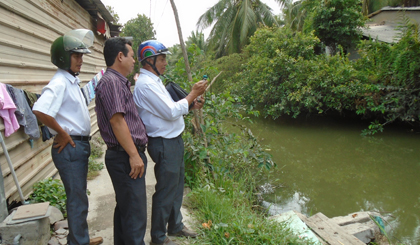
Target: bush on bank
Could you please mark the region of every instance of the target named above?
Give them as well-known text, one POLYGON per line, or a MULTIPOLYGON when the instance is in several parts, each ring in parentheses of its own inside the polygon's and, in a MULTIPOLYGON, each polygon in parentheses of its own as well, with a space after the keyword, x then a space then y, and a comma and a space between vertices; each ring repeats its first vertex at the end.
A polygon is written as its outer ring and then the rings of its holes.
POLYGON ((332 112, 337 113, 349 112, 378 122, 371 124, 381 131, 383 125, 396 121, 400 121, 418 124, 420 112, 420 53, 419 30, 418 25, 410 24, 407 19, 401 30, 401 39, 393 45, 372 40, 362 41, 358 47, 361 58, 355 61, 350 61, 343 51, 333 56, 326 55, 322 52, 315 52, 323 45, 313 33, 307 34, 292 31, 287 28, 261 28, 255 33, 246 49, 247 62, 243 66, 237 77, 232 93, 244 95, 245 102, 250 105, 261 105, 263 108, 262 115, 276 118, 284 114, 296 116, 303 112, 322 113, 332 112))
POLYGON ((234 94, 243 94, 247 105, 263 105, 262 115, 276 118, 284 114, 296 116, 303 112, 324 113, 331 111, 338 113, 350 112, 372 120, 379 120, 371 126, 382 130, 383 125, 396 121, 401 121, 419 125, 420 113, 420 56, 419 27, 409 23, 407 19, 405 25, 401 27, 401 39, 393 45, 372 40, 362 41, 358 47, 361 58, 351 62, 343 52, 333 56, 315 52, 321 44, 318 38, 312 34, 295 33, 286 28, 275 29, 267 28, 260 28, 252 38, 246 52, 249 58, 242 71, 237 75, 242 78, 241 83, 237 83, 233 90, 234 94))

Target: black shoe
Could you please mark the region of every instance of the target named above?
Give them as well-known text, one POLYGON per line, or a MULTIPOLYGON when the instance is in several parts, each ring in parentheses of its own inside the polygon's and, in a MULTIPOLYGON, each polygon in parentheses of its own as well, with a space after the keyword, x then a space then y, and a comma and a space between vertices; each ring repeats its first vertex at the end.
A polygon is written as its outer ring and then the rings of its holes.
POLYGON ((193 238, 197 237, 198 234, 195 232, 191 230, 189 230, 185 225, 182 230, 176 233, 172 234, 167 234, 171 236, 184 237, 189 237, 193 238))
POLYGON ((167 237, 163 243, 157 243, 151 242, 150 245, 179 245, 179 244, 174 242, 174 241, 171 240, 167 237))

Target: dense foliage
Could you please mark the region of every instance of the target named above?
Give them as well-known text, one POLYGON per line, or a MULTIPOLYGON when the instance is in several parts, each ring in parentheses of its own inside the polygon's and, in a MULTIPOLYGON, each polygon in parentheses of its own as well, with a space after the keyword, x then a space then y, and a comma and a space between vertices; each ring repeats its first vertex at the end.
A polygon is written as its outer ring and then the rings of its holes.
POLYGON ((377 42, 373 40, 362 42, 359 48, 362 58, 356 61, 351 61, 342 52, 333 56, 328 56, 324 54, 317 55, 315 51, 320 46, 320 40, 312 33, 307 35, 300 33, 295 33, 286 28, 277 29, 261 28, 251 39, 251 43, 247 48, 248 61, 238 75, 244 82, 235 87, 236 94, 243 94, 247 103, 253 105, 264 105, 263 115, 276 118, 284 114, 296 116, 303 112, 325 113, 329 111, 341 113, 349 111, 354 114, 358 114, 366 118, 377 119, 375 128, 381 130, 381 125, 398 120, 418 123, 420 109, 419 98, 420 94, 419 85, 420 66, 419 57, 419 30, 417 25, 412 25, 407 22, 399 42, 393 45, 377 42))
POLYGON ((380 117, 383 122, 387 123, 399 120, 409 123, 418 123, 420 118, 420 53, 419 26, 416 24, 411 24, 406 17, 403 27, 401 25, 401 38, 396 44, 392 45, 384 43, 372 41, 365 41, 361 43, 360 48, 361 59, 356 62, 355 67, 368 78, 368 82, 377 88, 370 94, 366 94, 365 98, 361 98, 358 102, 357 112, 360 114, 365 114, 367 110, 374 112, 380 117))
POLYGON ((310 8, 310 20, 308 25, 311 25, 311 29, 315 30, 315 34, 324 44, 332 49, 335 54, 339 45, 346 49, 350 48, 354 42, 360 40, 361 36, 361 29, 364 25, 364 20, 360 4, 360 0, 322 0, 317 2, 311 10, 310 8))

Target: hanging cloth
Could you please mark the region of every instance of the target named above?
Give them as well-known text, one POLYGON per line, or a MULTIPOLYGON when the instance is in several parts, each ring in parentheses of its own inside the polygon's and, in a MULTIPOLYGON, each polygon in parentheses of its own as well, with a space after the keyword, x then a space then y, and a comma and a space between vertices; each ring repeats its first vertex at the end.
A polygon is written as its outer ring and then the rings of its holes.
POLYGON ((2 83, 0 83, 0 116, 3 118, 5 130, 5 136, 7 137, 17 131, 20 127, 15 114, 16 107, 12 99, 7 91, 6 85, 2 83))
POLYGON ((36 102, 38 98, 37 94, 30 92, 24 89, 23 90, 24 92, 28 103, 31 109, 32 109, 33 106, 35 102, 36 102))
POLYGON ((12 98, 17 108, 15 112, 17 118, 20 125, 24 126, 24 130, 27 135, 32 139, 38 139, 40 136, 40 134, 36 117, 33 113, 28 103, 25 95, 23 91, 8 84, 6 84, 7 90, 12 98))
POLYGON ((85 85, 82 89, 81 87, 81 91, 85 99, 87 107, 90 103, 89 94, 89 93, 88 89, 85 85))
POLYGON ((92 82, 90 82, 86 85, 89 86, 89 90, 90 94, 89 94, 92 101, 95 97, 95 91, 92 82))

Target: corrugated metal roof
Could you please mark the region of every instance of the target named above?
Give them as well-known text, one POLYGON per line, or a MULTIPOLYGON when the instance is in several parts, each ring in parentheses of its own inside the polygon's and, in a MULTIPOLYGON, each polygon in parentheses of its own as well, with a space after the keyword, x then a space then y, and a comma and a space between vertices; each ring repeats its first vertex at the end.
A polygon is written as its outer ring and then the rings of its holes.
POLYGON ((365 28, 361 31, 363 31, 363 36, 369 37, 373 39, 376 39, 382 42, 391 43, 392 43, 399 40, 398 36, 400 32, 396 30, 395 26, 387 25, 377 25, 373 26, 369 26, 368 28, 365 28))
POLYGON ((384 11, 398 11, 420 11, 420 7, 392 7, 386 6, 388 7, 385 7, 368 15, 368 18, 370 18, 384 11))
POLYGON ((411 21, 418 22, 420 14, 420 7, 385 7, 367 16, 376 23, 370 23, 366 24, 367 28, 363 28, 363 36, 372 38, 382 42, 391 43, 398 41, 400 32, 397 28, 401 20, 399 13, 404 11, 411 21), (389 13, 394 12, 396 13, 389 13))

